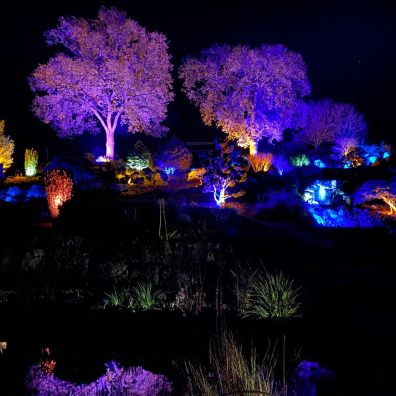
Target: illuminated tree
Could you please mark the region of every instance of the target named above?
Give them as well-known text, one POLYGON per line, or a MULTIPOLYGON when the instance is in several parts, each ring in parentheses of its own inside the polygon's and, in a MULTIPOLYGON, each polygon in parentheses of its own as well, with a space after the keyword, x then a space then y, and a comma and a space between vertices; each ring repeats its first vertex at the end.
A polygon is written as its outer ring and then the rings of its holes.
POLYGON ((59 215, 59 209, 64 203, 72 198, 73 182, 70 176, 63 170, 51 170, 46 173, 45 178, 45 187, 47 198, 48 204, 52 217, 55 218, 59 215))
POLYGON ((222 143, 216 142, 216 147, 211 157, 203 179, 204 187, 204 191, 213 193, 213 197, 217 205, 221 207, 224 206, 226 200, 232 197, 236 198, 241 196, 245 193, 237 189, 236 185, 245 181, 246 181, 249 165, 245 157, 242 156, 240 150, 233 144, 229 142, 222 143))
POLYGON ((354 137, 345 137, 341 136, 335 138, 335 143, 334 150, 341 158, 346 159, 355 151, 359 143, 359 142, 358 138, 354 137))
POLYGON ((182 171, 185 171, 189 169, 191 165, 193 159, 192 155, 186 146, 180 140, 173 136, 165 145, 161 146, 161 150, 155 154, 154 159, 154 166, 155 166, 166 172, 166 171, 170 169, 182 171))
POLYGON ((257 144, 262 138, 267 138, 269 142, 282 140, 283 131, 288 128, 295 128, 299 126, 300 119, 297 114, 301 98, 310 93, 310 86, 306 72, 306 66, 300 54, 290 51, 282 45, 264 45, 254 49, 244 46, 215 45, 208 49, 202 51, 199 58, 188 58, 180 68, 180 76, 183 81, 183 88, 189 100, 199 107, 202 119, 205 125, 214 124, 227 134, 230 140, 235 139, 241 147, 250 147, 250 155, 255 155, 257 151, 257 144))
POLYGON ((5 122, 4 120, 0 120, 0 165, 4 172, 6 170, 12 165, 13 161, 13 157, 12 157, 14 150, 15 146, 14 142, 11 138, 11 137, 5 135, 5 122))
POLYGON ((129 152, 127 159, 127 164, 125 165, 129 168, 134 169, 139 171, 144 169, 149 168, 152 160, 152 156, 150 152, 143 142, 139 141, 135 143, 133 150, 129 152))
POLYGON ((24 165, 25 171, 25 175, 28 176, 35 176, 37 172, 38 160, 38 153, 36 150, 32 148, 33 149, 26 149, 25 152, 24 165))
POLYGON ((297 137, 298 139, 306 144, 314 146, 316 150, 321 145, 325 143, 333 143, 340 139, 352 139, 356 140, 356 145, 364 140, 366 136, 367 127, 363 115, 359 114, 351 104, 337 103, 329 99, 322 99, 317 101, 311 101, 307 104, 300 107, 301 111, 300 115, 301 123, 304 127, 297 137))
POLYGON ((58 27, 47 32, 45 36, 48 44, 64 47, 65 51, 52 57, 47 64, 40 64, 29 79, 31 89, 36 94, 33 104, 33 110, 37 117, 54 128, 61 137, 79 135, 86 131, 96 133, 103 127, 106 134, 106 157, 114 160, 114 133, 122 125, 131 133, 142 132, 155 136, 162 136, 167 130, 161 123, 165 119, 168 103, 173 99, 170 57, 166 37, 162 34, 155 32, 151 33, 130 18, 123 12, 102 7, 94 21, 71 17, 60 18, 58 27))

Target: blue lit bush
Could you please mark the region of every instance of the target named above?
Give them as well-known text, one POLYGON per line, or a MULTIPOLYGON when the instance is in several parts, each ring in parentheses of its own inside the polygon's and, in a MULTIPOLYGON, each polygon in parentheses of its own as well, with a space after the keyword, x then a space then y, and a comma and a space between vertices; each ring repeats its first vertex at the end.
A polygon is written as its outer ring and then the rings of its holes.
POLYGON ((71 176, 73 180, 74 185, 81 185, 95 180, 95 176, 94 172, 90 170, 90 164, 87 159, 82 159, 70 156, 61 155, 54 157, 50 164, 49 164, 43 169, 44 173, 55 169, 67 171, 71 176))
POLYGON ((344 193, 340 188, 340 183, 335 180, 327 181, 320 180, 316 180, 315 182, 305 189, 302 197, 304 202, 310 205, 331 205, 336 198, 341 198, 342 201, 349 203, 350 199, 344 193))
POLYGON ((173 136, 169 141, 162 146, 160 150, 155 153, 153 161, 155 167, 169 176, 173 174, 178 171, 187 171, 191 167, 192 159, 193 158, 187 147, 180 140, 173 136))

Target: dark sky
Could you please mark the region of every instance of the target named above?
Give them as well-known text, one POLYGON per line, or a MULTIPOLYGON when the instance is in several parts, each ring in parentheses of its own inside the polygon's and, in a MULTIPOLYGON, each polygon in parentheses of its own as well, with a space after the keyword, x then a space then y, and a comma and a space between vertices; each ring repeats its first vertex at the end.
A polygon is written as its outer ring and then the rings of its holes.
MULTIPOLYGON (((7 130, 16 140, 17 150, 23 151, 26 146, 33 145, 41 149, 48 144, 55 152, 71 143, 60 143, 52 130, 35 119, 29 108, 32 99, 26 79, 38 63, 43 63, 55 52, 44 43, 43 32, 56 25, 59 16, 70 15, 93 18, 100 5, 113 6, 126 11, 128 15, 150 30, 156 30, 165 34, 170 42, 170 50, 176 68, 184 56, 197 53, 202 49, 216 43, 245 44, 257 46, 263 43, 281 43, 302 54, 308 66, 313 98, 328 97, 338 101, 352 103, 365 114, 369 127, 369 138, 374 142, 382 139, 396 143, 396 78, 396 10, 391 1, 377 0, 365 0, 302 1, 296 0, 188 1, 184 2, 119 0, 107 1, 85 0, 53 1, 48 4, 40 0, 25 3, 11 0, 6 9, 1 5, 0 38, 1 70, 0 117, 7 120, 7 130)), ((190 105, 179 90, 180 83, 176 82, 176 101, 170 106, 168 124, 171 129, 184 139, 206 139, 212 132, 201 124, 197 110, 190 105)), ((81 146, 94 143, 102 145, 101 136, 97 140, 76 138, 81 146)))

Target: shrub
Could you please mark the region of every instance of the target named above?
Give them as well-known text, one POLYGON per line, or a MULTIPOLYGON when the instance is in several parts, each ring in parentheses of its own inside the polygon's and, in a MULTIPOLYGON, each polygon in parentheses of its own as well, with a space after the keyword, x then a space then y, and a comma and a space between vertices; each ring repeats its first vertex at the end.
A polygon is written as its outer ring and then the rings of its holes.
POLYGON ((310 161, 306 154, 300 154, 296 156, 291 158, 290 161, 293 166, 298 167, 308 166, 310 165, 310 161))
POLYGON ((13 156, 15 146, 14 142, 10 137, 5 135, 4 131, 5 127, 5 121, 1 119, 0 124, 0 163, 2 170, 1 175, 5 171, 12 165, 13 161, 13 156))
POLYGON ((250 155, 248 156, 248 160, 252 168, 255 173, 260 172, 268 172, 271 167, 273 161, 274 155, 271 153, 258 153, 255 155, 250 155))
POLYGON ((48 204, 52 217, 55 218, 59 215, 59 210, 62 205, 67 201, 71 199, 72 195, 73 187, 73 180, 69 176, 64 170, 51 170, 46 173, 45 178, 45 187, 47 198, 48 204))
POLYGON ((37 172, 38 160, 38 153, 35 149, 31 148, 33 149, 26 149, 25 152, 24 165, 25 171, 25 175, 31 177, 31 176, 35 176, 37 172))

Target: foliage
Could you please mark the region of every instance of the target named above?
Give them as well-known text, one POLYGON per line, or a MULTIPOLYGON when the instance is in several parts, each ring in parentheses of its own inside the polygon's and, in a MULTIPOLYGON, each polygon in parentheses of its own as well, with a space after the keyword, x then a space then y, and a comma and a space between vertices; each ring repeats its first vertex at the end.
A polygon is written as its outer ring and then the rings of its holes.
POLYGON ((202 51, 199 58, 188 58, 180 68, 179 74, 183 82, 183 88, 189 100, 199 107, 202 119, 205 125, 214 124, 227 134, 230 140, 236 139, 242 147, 251 146, 251 154, 255 154, 253 147, 262 139, 266 138, 270 141, 281 141, 283 132, 287 128, 294 128, 298 126, 298 118, 296 114, 301 98, 310 93, 310 86, 306 72, 306 66, 300 54, 290 51, 282 45, 265 45, 252 49, 246 46, 215 45, 202 51))
POLYGON ((166 396, 172 394, 173 388, 171 383, 165 376, 149 372, 140 367, 124 368, 119 366, 112 361, 106 364, 106 373, 96 380, 90 383, 78 385, 68 381, 59 378, 44 371, 40 365, 33 365, 29 371, 26 380, 26 384, 30 393, 40 396, 49 395, 53 396, 74 395, 110 395, 114 396, 137 395, 166 396))
POLYGON ((185 367, 186 374, 189 382, 190 390, 189 394, 194 395, 216 396, 221 395, 258 394, 272 396, 280 396, 274 381, 274 370, 275 364, 274 351, 268 350, 261 364, 257 362, 257 355, 255 349, 252 349, 249 359, 245 357, 242 350, 242 346, 238 344, 232 335, 222 334, 219 338, 218 342, 211 346, 210 353, 210 365, 207 369, 198 363, 186 362, 185 367))
POLYGON ((309 166, 310 164, 310 160, 306 154, 300 154, 296 156, 291 158, 290 161, 293 166, 298 167, 309 166))
POLYGON ((90 182, 95 180, 95 174, 91 170, 89 161, 86 159, 73 156, 60 155, 53 158, 51 162, 44 168, 44 172, 47 172, 51 170, 63 170, 70 174, 73 180, 73 183, 77 186, 85 183, 90 182))
POLYGON ((383 202, 387 205, 388 211, 383 211, 378 208, 378 211, 382 214, 390 216, 396 216, 396 181, 390 181, 390 182, 383 180, 369 180, 364 183, 356 193, 354 197, 356 204, 361 204, 367 202, 378 200, 383 202))
POLYGON ((114 160, 114 133, 121 125, 126 127, 130 133, 143 132, 155 136, 160 136, 167 130, 161 124, 166 115, 167 105, 173 99, 172 87, 171 66, 166 37, 162 34, 155 32, 149 32, 135 21, 128 18, 125 12, 101 7, 96 19, 89 20, 73 17, 61 17, 56 28, 45 33, 47 44, 63 47, 65 51, 54 56, 45 64, 40 64, 34 71, 29 80, 32 91, 36 94, 33 104, 33 110, 37 117, 50 125, 63 137, 81 134, 86 131, 97 133, 101 126, 106 133, 106 157, 114 160))
POLYGON ((236 185, 245 181, 247 177, 248 162, 242 155, 240 151, 235 145, 230 142, 223 142, 225 143, 216 142, 215 149, 210 157, 208 166, 206 168, 206 173, 204 177, 204 191, 213 193, 214 200, 218 206, 223 206, 226 200, 232 197, 236 198, 244 194, 244 192, 236 190, 236 185))
POLYGON ((69 176, 64 170, 51 170, 46 173, 44 180, 45 182, 45 187, 47 198, 48 204, 52 217, 55 218, 59 215, 59 210, 62 205, 67 201, 71 199, 72 195, 73 187, 73 180, 69 176))
POLYGON ((341 137, 343 136, 335 138, 335 142, 334 151, 339 157, 345 160, 346 159, 353 154, 357 147, 359 142, 357 138, 355 137, 341 137))
POLYGON ((251 286, 257 271, 253 271, 250 267, 238 266, 235 271, 231 270, 230 271, 233 279, 233 283, 231 287, 231 290, 236 300, 236 305, 237 311, 240 316, 245 316, 247 312, 249 305, 250 294, 251 290, 251 286))
POLYGON ((300 316, 301 304, 299 300, 300 294, 300 287, 296 287, 293 280, 288 279, 281 271, 275 275, 265 272, 265 274, 257 276, 252 282, 248 305, 247 314, 259 318, 266 318, 287 319, 300 316))
POLYGON ((277 170, 278 174, 282 176, 284 174, 292 170, 292 167, 289 160, 283 155, 281 154, 275 154, 272 160, 272 163, 276 170, 277 170))
POLYGON ((318 101, 311 101, 307 104, 301 106, 301 124, 305 125, 297 137, 300 141, 313 146, 317 149, 321 145, 325 143, 334 143, 337 139, 354 138, 359 143, 365 139, 367 131, 367 127, 363 115, 359 114, 351 104, 337 103, 329 99, 322 99, 318 101))
POLYGON ((185 314, 192 314, 196 315, 201 312, 206 305, 205 298, 206 298, 206 294, 203 289, 203 278, 199 275, 197 276, 191 273, 187 274, 182 273, 177 275, 177 280, 179 289, 176 295, 175 300, 174 306, 179 309, 185 314))
POLYGON ((187 181, 198 181, 200 186, 201 185, 202 185, 204 174, 205 176, 206 170, 205 168, 194 168, 196 169, 191 169, 188 173, 187 177, 187 181))
POLYGON ((24 166, 25 170, 25 175, 31 177, 31 176, 35 176, 37 172, 38 160, 38 153, 36 150, 32 148, 33 149, 26 149, 25 152, 24 166))
POLYGON ((114 289, 113 291, 108 293, 106 291, 105 293, 108 302, 114 307, 119 307, 123 306, 126 301, 128 297, 128 292, 125 290, 118 291, 114 285, 114 289))
POLYGON ((191 165, 193 157, 186 146, 180 140, 173 136, 167 143, 161 146, 161 151, 157 152, 154 157, 154 166, 164 171, 168 168, 173 168, 178 171, 185 171, 189 169, 191 165))
POLYGON ((151 154, 147 147, 140 140, 135 143, 133 150, 128 153, 127 162, 126 166, 131 169, 138 170, 142 170, 150 167, 151 162, 152 158, 151 154))
POLYGON ((13 162, 13 156, 15 146, 14 142, 10 137, 5 135, 5 121, 0 119, 0 165, 3 171, 7 170, 11 166, 13 162))
POLYGON ((272 153, 258 153, 255 155, 250 155, 248 156, 248 160, 253 169, 255 173, 260 172, 268 172, 272 164, 272 163, 274 156, 272 153))
POLYGON ((151 282, 139 282, 133 289, 133 294, 137 307, 143 310, 155 309, 159 307, 160 303, 166 299, 166 295, 160 290, 153 291, 151 282))

